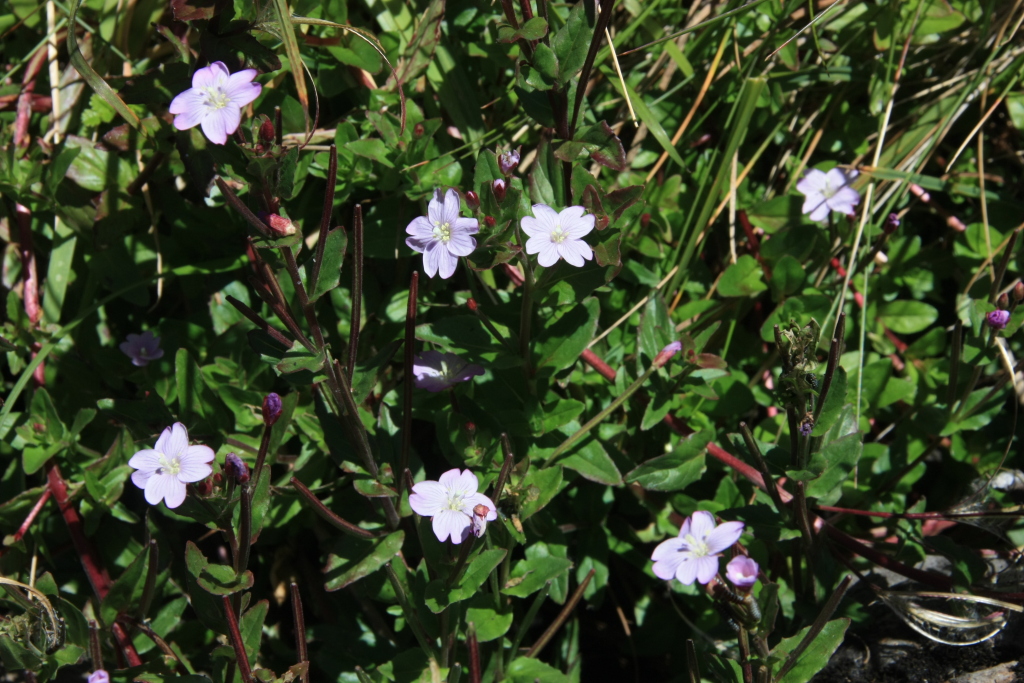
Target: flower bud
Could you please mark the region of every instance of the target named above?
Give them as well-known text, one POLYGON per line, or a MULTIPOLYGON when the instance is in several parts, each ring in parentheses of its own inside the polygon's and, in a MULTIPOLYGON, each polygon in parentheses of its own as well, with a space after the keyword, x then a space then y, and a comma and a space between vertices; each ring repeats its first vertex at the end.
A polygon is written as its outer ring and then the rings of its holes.
POLYGON ((474 191, 470 190, 465 192, 465 198, 467 206, 471 211, 475 212, 479 209, 480 205, 480 200, 478 194, 474 191))
POLYGON ((423 124, 418 122, 414 125, 413 129, 413 133, 416 138, 421 138, 425 133, 425 128, 423 124))
POLYGON ((650 222, 651 218, 651 214, 648 212, 643 212, 640 217, 640 222, 641 228, 646 229, 650 222))
POLYGON ((511 176, 519 165, 520 159, 520 148, 498 154, 498 163, 499 169, 504 176, 511 176))
POLYGON ((490 215, 484 217, 484 221, 485 225, 489 228, 494 228, 496 224, 495 219, 490 215))
POLYGON ((1005 310, 996 310, 987 314, 986 319, 987 324, 994 329, 999 330, 1005 329, 1006 326, 1010 317, 1010 313, 1005 310))
POLYGON ((475 423, 471 422, 466 422, 464 426, 467 432, 471 433, 469 434, 475 433, 476 429, 476 427, 475 423))
POLYGON ((492 191, 496 200, 499 204, 504 201, 506 194, 506 181, 503 179, 497 179, 492 182, 492 191))
POLYGON ((265 225, 267 225, 277 237, 285 237, 296 233, 297 228, 292 221, 275 213, 271 213, 260 211, 257 215, 265 225))
POLYGON ((1004 292, 998 297, 997 302, 997 306, 1001 309, 1007 309, 1009 306, 1009 299, 1008 294, 1004 292))
POLYGON ((466 303, 471 312, 476 312, 478 308, 478 305, 474 298, 469 298, 466 303))
POLYGON ((265 398, 263 402, 262 409, 263 420, 267 426, 272 426, 279 418, 283 410, 281 398, 278 394, 271 392, 265 398))
POLYGON ((98 669, 89 675, 87 683, 110 683, 110 680, 108 672, 102 669, 98 669))
POLYGON ((883 230, 886 235, 891 235, 896 231, 900 224, 899 216, 895 213, 890 213, 886 219, 883 226, 883 230))
POLYGON ((259 128, 258 136, 262 145, 266 146, 270 146, 274 144, 276 137, 276 133, 274 124, 269 117, 265 117, 259 128))
POLYGON ((653 362, 655 367, 662 367, 678 352, 682 349, 682 345, 680 341, 676 341, 669 344, 658 353, 653 362))
POLYGON ((250 472, 248 467, 244 461, 233 452, 227 454, 225 459, 224 470, 226 477, 234 479, 236 483, 241 484, 247 483, 250 479, 250 472))
POLYGON ((490 508, 482 504, 478 504, 473 508, 472 527, 472 532, 477 538, 482 537, 485 531, 487 522, 487 517, 490 512, 490 508))
POLYGON ((742 555, 737 555, 727 564, 726 571, 726 575, 729 581, 741 592, 747 592, 756 583, 759 571, 759 567, 757 563, 749 557, 742 555))
POLYGON ((1018 281, 1013 289, 1013 297, 1015 301, 1019 301, 1024 300, 1024 282, 1018 281))

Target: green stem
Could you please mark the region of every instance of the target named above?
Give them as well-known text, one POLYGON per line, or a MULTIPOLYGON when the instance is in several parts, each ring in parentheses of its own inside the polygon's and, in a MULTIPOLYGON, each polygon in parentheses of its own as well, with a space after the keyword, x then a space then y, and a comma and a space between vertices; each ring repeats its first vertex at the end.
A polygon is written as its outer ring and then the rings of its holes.
POLYGON ((427 657, 437 663, 437 654, 430 642, 412 606, 409 602, 405 592, 397 575, 390 562, 384 565, 386 572, 407 623, 427 657))
POLYGON ((533 300, 533 291, 535 283, 533 273, 527 258, 524 257, 523 263, 524 267, 524 286, 520 321, 519 344, 519 351, 523 360, 524 368, 527 378, 532 378, 533 373, 530 352, 530 342, 533 300))

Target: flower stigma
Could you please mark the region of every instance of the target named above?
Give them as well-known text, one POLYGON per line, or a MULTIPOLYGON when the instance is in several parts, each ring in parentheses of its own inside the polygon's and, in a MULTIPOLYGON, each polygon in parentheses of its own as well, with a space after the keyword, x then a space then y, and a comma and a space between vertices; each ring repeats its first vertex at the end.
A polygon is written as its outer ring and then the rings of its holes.
POLYGON ((563 243, 567 237, 567 233, 562 228, 560 224, 556 224, 553 231, 550 233, 551 241, 557 244, 563 243))
POLYGON ((432 233, 435 238, 446 244, 451 240, 451 226, 449 222, 434 221, 434 227, 432 233))
POLYGON ((695 538, 692 534, 687 534, 683 539, 688 547, 688 551, 697 557, 703 557, 711 554, 706 542, 695 538))
POLYGON ((216 110, 226 107, 231 101, 226 92, 221 88, 210 86, 204 89, 207 96, 205 103, 206 106, 216 110))

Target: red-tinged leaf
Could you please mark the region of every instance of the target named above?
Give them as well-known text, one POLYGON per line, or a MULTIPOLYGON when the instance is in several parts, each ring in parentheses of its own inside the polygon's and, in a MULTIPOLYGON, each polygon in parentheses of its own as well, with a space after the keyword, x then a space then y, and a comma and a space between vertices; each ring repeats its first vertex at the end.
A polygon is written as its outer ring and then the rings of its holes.
POLYGON ((179 21, 187 21, 206 20, 210 19, 215 15, 216 5, 215 0, 171 0, 170 4, 174 18, 179 21))

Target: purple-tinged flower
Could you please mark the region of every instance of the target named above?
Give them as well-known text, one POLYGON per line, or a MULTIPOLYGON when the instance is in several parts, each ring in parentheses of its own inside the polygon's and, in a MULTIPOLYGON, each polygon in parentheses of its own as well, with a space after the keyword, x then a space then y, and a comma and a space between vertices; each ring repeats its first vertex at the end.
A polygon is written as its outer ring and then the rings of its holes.
POLYGON ((668 363, 671 358, 682 349, 682 343, 679 341, 674 341, 667 345, 658 353, 653 362, 656 367, 661 367, 668 363))
POLYGON ((480 206, 480 199, 478 194, 475 191, 469 190, 465 192, 465 198, 467 206, 471 211, 476 212, 480 206))
POLYGON ((748 591, 756 582, 758 577, 759 567, 756 561, 745 555, 737 555, 726 565, 726 575, 729 581, 738 589, 744 592, 748 591))
POLYGON ((478 538, 482 537, 485 531, 487 522, 493 511, 487 505, 481 504, 474 505, 471 527, 472 533, 478 538))
POLYGON ((717 574, 720 554, 738 541, 745 525, 741 522, 726 522, 716 526, 713 514, 705 511, 698 511, 685 520, 677 538, 667 540, 658 545, 652 555, 654 575, 665 580, 675 578, 683 584, 690 585, 696 580, 702 584, 708 584, 717 574))
POLYGON ((245 462, 236 454, 232 452, 226 455, 223 469, 225 476, 233 479, 239 484, 247 483, 250 479, 250 473, 249 468, 245 462))
POLYGON ((228 135, 232 134, 239 128, 241 117, 241 107, 248 105, 260 95, 262 86, 252 81, 257 75, 256 69, 247 69, 231 74, 225 64, 218 61, 196 71, 192 79, 192 87, 176 96, 170 104, 170 113, 175 114, 174 125, 178 130, 186 130, 201 124, 204 135, 214 144, 225 144, 228 135))
POLYGON ((90 674, 87 683, 110 683, 109 673, 102 669, 99 669, 90 674))
POLYGON ((512 175, 518 166, 520 161, 520 148, 498 154, 498 164, 500 172, 506 176, 512 175))
POLYGON ((444 353, 434 350, 430 350, 421 353, 414 357, 413 366, 414 383, 417 388, 425 389, 433 393, 439 392, 449 388, 460 382, 467 381, 476 376, 482 375, 485 371, 483 367, 468 362, 453 353, 444 353))
POLYGON ((1005 329, 1010 317, 1009 311, 1005 310, 996 310, 987 314, 986 319, 987 324, 994 329, 999 330, 1005 329))
POLYGON ((410 507, 420 516, 433 518, 432 523, 433 530, 439 541, 444 542, 449 536, 454 544, 460 544, 472 532, 482 535, 485 522, 497 519, 496 505, 486 496, 477 492, 479 484, 477 477, 468 469, 463 471, 455 468, 441 475, 439 481, 423 481, 414 485, 409 500, 410 507), (475 521, 477 509, 481 513, 479 522, 475 521))
POLYGON ((121 351, 131 358, 132 364, 138 367, 145 367, 149 362, 163 357, 164 352, 160 347, 160 337, 155 336, 151 330, 147 330, 140 335, 132 334, 127 334, 127 340, 119 345, 121 351))
POLYGON ((832 210, 848 215, 853 215, 861 195, 848 184, 859 174, 856 170, 845 171, 837 166, 826 173, 816 169, 810 169, 796 185, 797 190, 806 196, 801 213, 809 214, 812 221, 819 222, 824 221, 832 210))
POLYGON ((134 454, 128 464, 136 470, 132 475, 133 484, 145 491, 145 499, 153 506, 164 500, 168 508, 176 508, 185 500, 186 484, 200 481, 212 473, 212 468, 209 464, 215 457, 214 450, 204 445, 190 446, 186 427, 180 421, 162 431, 153 449, 145 449, 134 454))
POLYGON ((271 392, 264 399, 262 406, 262 414, 264 422, 268 426, 272 426, 279 418, 283 409, 281 398, 278 394, 271 392))
POLYGON ((807 415, 802 420, 798 428, 799 433, 804 437, 808 437, 812 434, 814 426, 813 416, 807 415))
POLYGON ((581 238, 594 230, 595 218, 593 214, 584 215, 585 207, 579 206, 568 207, 557 213, 549 206, 542 204, 534 204, 533 209, 534 216, 524 216, 521 220, 522 229, 529 237, 525 246, 527 254, 538 254, 538 264, 547 267, 554 265, 561 257, 575 267, 582 267, 585 261, 593 258, 592 248, 581 238))
POLYGON ((507 184, 504 179, 499 178, 494 180, 491 186, 494 197, 499 204, 503 202, 506 196, 507 184))
POLYGON ((894 233, 898 228, 900 224, 900 220, 898 214, 894 213, 890 213, 883 224, 883 230, 885 234, 890 235, 894 233))
POLYGON ((428 217, 418 216, 407 226, 406 231, 410 236, 406 241, 407 247, 424 254, 423 263, 426 274, 432 278, 438 272, 443 279, 451 278, 459 261, 457 257, 470 255, 476 247, 476 240, 471 236, 479 231, 477 219, 460 217, 460 202, 458 193, 449 187, 442 198, 440 189, 435 191, 435 197, 431 199, 428 205, 428 217))

